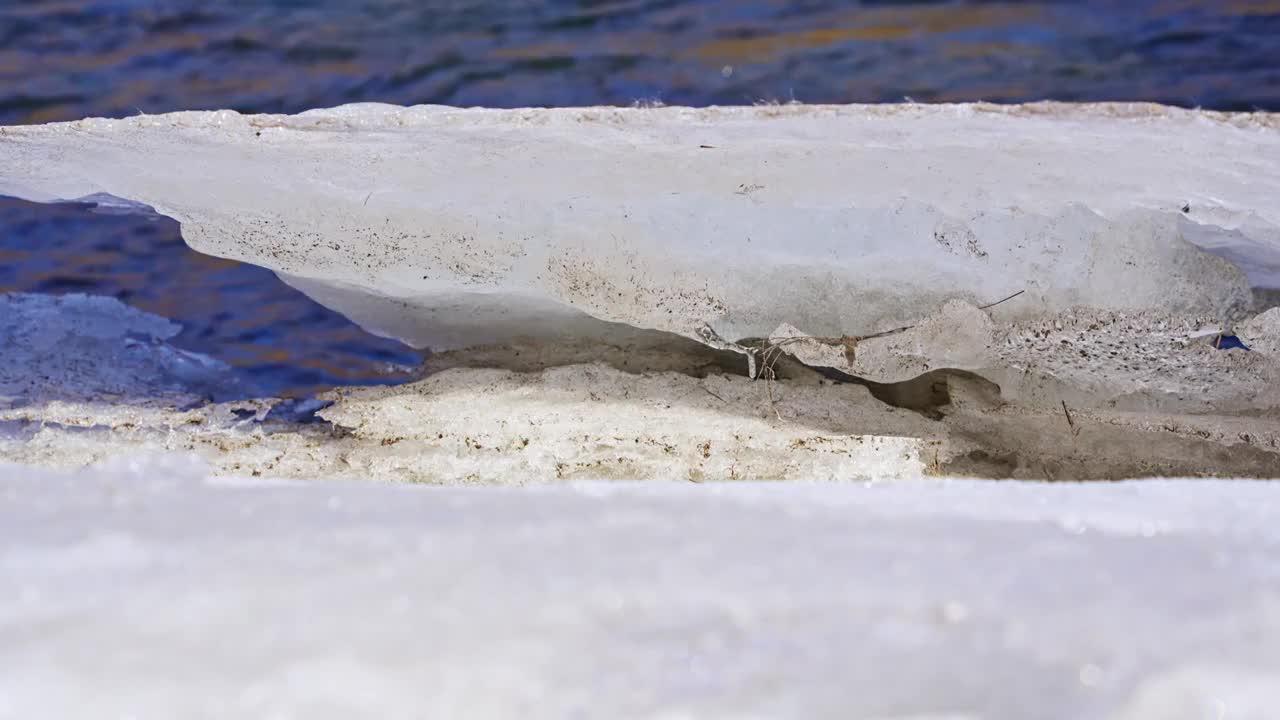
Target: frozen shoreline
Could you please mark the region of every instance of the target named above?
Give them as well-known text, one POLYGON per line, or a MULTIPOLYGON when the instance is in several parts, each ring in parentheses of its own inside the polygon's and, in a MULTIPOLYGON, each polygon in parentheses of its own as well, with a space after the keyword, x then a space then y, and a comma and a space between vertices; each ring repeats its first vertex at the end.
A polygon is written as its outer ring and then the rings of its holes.
POLYGON ((0 664, 0 718, 181 717, 782 717, 917 720, 1270 718, 1280 703, 1280 500, 1273 483, 1158 479, 1113 483, 992 483, 957 476, 1054 480, 1192 476, 1280 478, 1280 205, 1280 124, 1273 115, 1200 113, 1144 105, 501 111, 355 106, 286 117, 213 112, 0 129, 0 191, 44 201, 93 195, 123 212, 125 197, 179 218, 194 248, 259 263, 373 330, 436 347, 417 381, 391 387, 348 387, 292 404, 259 396, 228 367, 171 345, 174 324, 103 297, 0 296, 0 459, 0 516, 0 664))
MULTIPOLYGON (((192 248, 259 264, 366 328, 434 351, 422 381, 400 387, 335 390, 311 425, 266 422, 272 400, 239 393, 240 406, 181 403, 164 393, 220 399, 205 383, 153 388, 131 399, 115 393, 30 394, 0 409, 11 431, 0 439, 7 457, 74 468, 123 449, 195 451, 221 473, 292 477, 359 477, 434 483, 553 481, 571 479, 896 479, 923 474, 1058 480, 1173 475, 1280 477, 1280 207, 1280 120, 1268 113, 1208 113, 1142 104, 941 105, 501 110, 353 105, 282 117, 199 112, 0 129, 0 191, 39 201, 79 198, 173 216, 192 248)), ((213 376, 154 336, 129 362, 213 376)), ((69 369, 46 384, 54 389, 90 380, 69 369)), ((52 367, 84 369, 80 357, 52 367)), ((8 371, 23 386, 21 361, 8 371)))

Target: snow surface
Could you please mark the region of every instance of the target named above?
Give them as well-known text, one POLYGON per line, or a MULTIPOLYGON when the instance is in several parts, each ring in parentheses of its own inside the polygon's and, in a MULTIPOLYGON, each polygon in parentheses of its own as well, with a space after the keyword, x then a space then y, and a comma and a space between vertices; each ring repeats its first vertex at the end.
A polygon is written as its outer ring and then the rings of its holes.
POLYGON ((473 489, 209 480, 200 466, 172 457, 132 459, 70 476, 7 465, 0 471, 0 718, 590 718, 786 718, 1228 720, 1274 718, 1280 699, 1280 492, 1266 483, 1181 481, 1099 484, 1025 484, 952 481, 898 485, 599 485, 473 489))

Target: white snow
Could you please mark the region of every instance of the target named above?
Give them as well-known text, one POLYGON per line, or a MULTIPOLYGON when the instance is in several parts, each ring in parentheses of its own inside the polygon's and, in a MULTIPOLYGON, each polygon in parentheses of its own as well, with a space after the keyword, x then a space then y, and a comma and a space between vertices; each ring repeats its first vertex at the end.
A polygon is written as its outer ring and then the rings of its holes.
POLYGON ((604 485, 471 489, 209 480, 198 465, 174 458, 138 458, 70 476, 4 465, 0 478, 0 718, 497 718, 1009 718, 1151 720, 1273 718, 1280 698, 1280 493, 1266 483, 1174 481, 1080 485, 949 482, 896 485, 604 485))

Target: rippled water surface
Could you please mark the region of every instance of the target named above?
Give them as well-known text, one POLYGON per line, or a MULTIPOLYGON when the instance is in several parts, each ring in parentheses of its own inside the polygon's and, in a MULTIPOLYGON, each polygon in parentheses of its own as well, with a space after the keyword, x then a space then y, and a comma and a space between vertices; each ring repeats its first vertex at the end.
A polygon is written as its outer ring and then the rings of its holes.
MULTIPOLYGON (((0 125, 224 107, 248 112, 290 112, 357 101, 500 106, 665 103, 701 105, 796 99, 805 102, 989 100, 993 101, 1138 99, 1212 108, 1280 110, 1280 0, 1135 0, 1095 2, 905 2, 600 0, 572 2, 356 0, 8 0, 0 4, 0 125)), ((413 364, 418 356, 390 341, 372 338, 283 285, 265 270, 197 255, 184 247, 171 220, 96 215, 81 207, 44 207, 0 199, 0 290, 113 294, 138 307, 174 318, 188 327, 178 342, 241 366, 270 392, 305 392, 328 384, 381 379, 387 364, 413 364)))

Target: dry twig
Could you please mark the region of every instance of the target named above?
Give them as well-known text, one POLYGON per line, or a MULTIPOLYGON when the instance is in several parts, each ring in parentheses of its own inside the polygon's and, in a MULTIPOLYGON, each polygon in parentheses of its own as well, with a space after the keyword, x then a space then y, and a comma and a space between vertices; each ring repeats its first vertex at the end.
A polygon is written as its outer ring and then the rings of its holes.
POLYGON ((1065 401, 1060 401, 1068 424, 1073 436, 1078 436, 1079 431, 1070 413, 1065 401))
POLYGON ((1013 294, 998 301, 981 306, 977 309, 984 310, 996 306, 1017 297, 1026 292, 1024 288, 1013 294))

